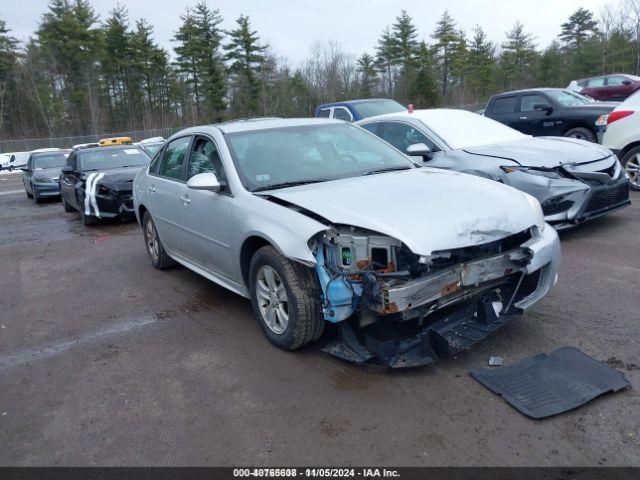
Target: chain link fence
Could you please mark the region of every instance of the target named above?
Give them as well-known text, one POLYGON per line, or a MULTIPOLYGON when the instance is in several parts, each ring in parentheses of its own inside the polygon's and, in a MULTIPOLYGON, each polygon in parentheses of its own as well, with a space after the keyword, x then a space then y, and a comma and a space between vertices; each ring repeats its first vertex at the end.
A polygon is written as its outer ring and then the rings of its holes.
POLYGON ((0 140, 0 153, 27 151, 43 148, 69 148, 76 144, 93 143, 97 142, 103 138, 127 136, 132 138, 134 142, 142 140, 146 138, 161 136, 167 138, 177 131, 181 130, 186 127, 178 127, 176 128, 164 128, 123 132, 105 133, 96 135, 70 136, 51 138, 27 139, 0 140))
MULTIPOLYGON (((70 136, 51 138, 27 139, 0 140, 0 153, 27 151, 43 148, 69 148, 76 144, 93 143, 97 142, 102 138, 126 136, 131 137, 134 142, 147 138, 160 136, 167 138, 176 132, 187 127, 177 127, 175 128, 164 128, 111 133, 105 133, 96 135, 70 136)), ((461 109, 474 112, 478 112, 486 107, 486 102, 479 102, 447 107, 450 108, 461 109)))

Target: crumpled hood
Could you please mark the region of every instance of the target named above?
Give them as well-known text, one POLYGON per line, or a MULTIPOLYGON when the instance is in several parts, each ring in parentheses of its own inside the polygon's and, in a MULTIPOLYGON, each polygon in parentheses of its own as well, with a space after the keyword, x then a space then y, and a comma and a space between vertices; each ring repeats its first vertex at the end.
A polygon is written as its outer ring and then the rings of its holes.
POLYGON ((378 232, 400 240, 416 254, 428 255, 435 251, 464 247, 493 241, 525 230, 536 224, 536 216, 522 192, 496 182, 465 174, 428 168, 410 170, 347 179, 276 190, 264 195, 280 199, 308 210, 327 219, 332 223, 354 226, 378 232))
POLYGON ((99 180, 98 184, 116 190, 132 190, 133 180, 139 171, 146 166, 137 166, 133 167, 116 168, 104 170, 87 172, 82 175, 82 180, 86 181, 89 176, 93 174, 103 174, 103 177, 99 180))
POLYGON ((580 164, 602 159, 612 155, 611 151, 599 145, 582 140, 566 137, 532 137, 498 144, 464 148, 467 153, 500 158, 511 160, 524 166, 528 166, 552 168, 565 164, 580 164))

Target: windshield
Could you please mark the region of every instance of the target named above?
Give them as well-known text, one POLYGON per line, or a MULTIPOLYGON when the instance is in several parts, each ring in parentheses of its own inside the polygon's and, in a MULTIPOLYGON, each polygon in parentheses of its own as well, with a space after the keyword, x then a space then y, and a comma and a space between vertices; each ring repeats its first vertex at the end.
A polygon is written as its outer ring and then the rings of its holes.
POLYGON ((370 100, 372 101, 359 102, 352 104, 352 108, 355 109, 361 118, 366 118, 374 116, 405 111, 407 110, 403 105, 393 100, 370 100))
POLYGON ((33 167, 35 169, 61 168, 65 166, 66 162, 69 152, 54 152, 56 153, 39 154, 34 156, 33 167))
POLYGON ((81 170, 85 171, 92 170, 100 170, 114 168, 133 166, 139 166, 148 164, 150 160, 149 156, 140 149, 136 147, 121 148, 99 147, 77 154, 79 155, 81 170))
POLYGON ((415 164, 395 149, 359 127, 348 124, 333 124, 329 125, 309 125, 231 133, 226 135, 227 143, 230 149, 237 171, 246 190, 253 191, 292 186, 287 184, 311 183, 359 176, 374 173, 380 170, 417 168, 415 164))
POLYGON ((566 107, 571 107, 576 106, 587 105, 593 103, 593 101, 586 97, 577 93, 569 91, 563 90, 550 90, 545 92, 557 102, 566 107))
POLYGON ((420 120, 452 149, 457 149, 494 144, 523 139, 529 137, 518 131, 482 115, 462 110, 434 109, 416 111, 413 115, 420 120))

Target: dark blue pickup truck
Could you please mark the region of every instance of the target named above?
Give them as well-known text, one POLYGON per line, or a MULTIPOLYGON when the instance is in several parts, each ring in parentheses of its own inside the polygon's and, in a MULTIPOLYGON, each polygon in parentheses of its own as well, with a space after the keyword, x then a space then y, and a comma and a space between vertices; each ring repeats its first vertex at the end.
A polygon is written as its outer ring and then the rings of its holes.
POLYGON ((351 122, 374 116, 391 113, 395 113, 408 110, 402 104, 390 99, 362 99, 358 100, 353 100, 336 102, 319 105, 316 109, 314 116, 318 118, 332 118, 339 119, 351 122))

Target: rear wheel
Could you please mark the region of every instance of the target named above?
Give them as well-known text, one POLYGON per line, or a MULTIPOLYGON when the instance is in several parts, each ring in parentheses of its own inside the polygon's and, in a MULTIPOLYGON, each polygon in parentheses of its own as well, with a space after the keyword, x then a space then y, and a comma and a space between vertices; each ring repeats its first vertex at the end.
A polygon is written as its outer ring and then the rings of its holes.
POLYGON ((74 210, 74 208, 70 205, 69 205, 64 196, 65 195, 61 195, 62 202, 65 212, 73 212, 74 210))
POLYGON ((160 270, 169 268, 175 265, 175 261, 167 254, 158 235, 156 227, 151 215, 146 211, 143 217, 143 233, 145 241, 145 246, 151 262, 154 267, 160 270))
POLYGON ((319 286, 314 271, 298 263, 290 261, 270 245, 258 250, 253 256, 250 266, 250 287, 252 304, 258 323, 266 336, 276 347, 286 350, 294 350, 319 339, 323 331, 325 323, 320 302, 319 286))
POLYGON ((635 191, 640 191, 640 146, 639 146, 632 149, 624 155, 621 161, 623 167, 629 176, 629 184, 631 189, 635 191))
POLYGON ((568 130, 564 135, 565 137, 569 137, 574 138, 585 140, 591 142, 596 142, 596 135, 592 131, 587 128, 583 127, 578 127, 568 130))

